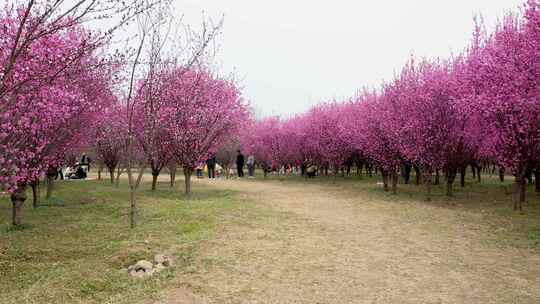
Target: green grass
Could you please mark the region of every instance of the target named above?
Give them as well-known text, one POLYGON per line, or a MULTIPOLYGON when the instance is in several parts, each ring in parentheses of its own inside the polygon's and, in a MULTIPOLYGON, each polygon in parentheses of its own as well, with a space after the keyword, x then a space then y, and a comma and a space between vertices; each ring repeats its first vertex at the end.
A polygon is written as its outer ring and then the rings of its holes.
POLYGON ((154 295, 160 290, 173 283, 175 276, 190 269, 201 243, 213 237, 222 222, 240 220, 245 217, 256 218, 263 215, 248 202, 232 191, 221 191, 194 184, 192 197, 188 200, 183 196, 180 182, 178 188, 170 189, 166 183, 158 183, 158 191, 151 192, 149 183, 142 184, 139 194, 140 217, 138 228, 129 229, 129 193, 125 184, 116 189, 106 181, 67 181, 58 183, 52 199, 36 209, 31 208, 31 192, 23 210, 23 225, 14 229, 10 225, 11 205, 7 196, 0 196, 0 275, 2 288, 0 303, 136 303, 154 295), (141 280, 131 278, 120 270, 141 259, 152 259, 154 254, 163 252, 173 255, 176 260, 175 266, 148 279, 141 280))

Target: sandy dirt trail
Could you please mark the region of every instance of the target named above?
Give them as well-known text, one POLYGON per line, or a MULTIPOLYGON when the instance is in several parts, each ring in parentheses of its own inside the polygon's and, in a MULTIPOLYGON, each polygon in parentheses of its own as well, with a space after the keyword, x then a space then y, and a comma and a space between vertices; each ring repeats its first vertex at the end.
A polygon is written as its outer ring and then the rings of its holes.
POLYGON ((281 183, 277 181, 230 181, 220 180, 213 183, 218 188, 238 190, 256 205, 273 210, 276 215, 262 220, 226 226, 216 239, 203 246, 200 264, 205 265, 181 277, 180 288, 167 292, 159 303, 540 303, 540 257, 526 250, 511 248, 499 248, 484 241, 485 227, 471 214, 464 214, 451 209, 409 201, 397 203, 381 200, 381 196, 360 192, 348 193, 336 186, 306 183, 281 183))

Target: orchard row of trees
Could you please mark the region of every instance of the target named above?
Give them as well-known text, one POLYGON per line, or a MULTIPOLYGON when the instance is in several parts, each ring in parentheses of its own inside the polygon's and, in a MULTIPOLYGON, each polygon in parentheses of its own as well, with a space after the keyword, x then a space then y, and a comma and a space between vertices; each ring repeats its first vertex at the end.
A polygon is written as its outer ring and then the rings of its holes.
MULTIPOLYGON (((82 152, 91 151, 110 171, 111 179, 122 172, 127 172, 131 196, 131 227, 136 226, 138 213, 136 195, 145 170, 149 167, 154 179, 153 188, 162 169, 169 166, 172 173, 180 165, 186 177, 186 193, 190 193, 190 176, 197 163, 216 151, 221 144, 236 134, 249 116, 248 108, 234 79, 222 77, 213 72, 210 64, 214 39, 220 33, 222 22, 215 23, 204 17, 200 32, 174 22, 169 1, 150 0, 130 1, 100 0, 62 1, 30 1, 6 3, 0 11, 0 188, 11 194, 13 226, 21 224, 21 212, 28 186, 37 188, 40 180, 49 175, 49 186, 60 167, 71 164, 82 152), (110 52, 115 31, 134 25, 138 33, 134 39, 135 46, 124 51, 110 52), (91 22, 112 25, 100 31, 91 30, 89 26, 91 22), (172 36, 176 32, 182 32, 182 37, 172 36)), ((34 207, 38 205, 40 195, 34 195, 34 207)))
POLYGON ((328 168, 333 168, 334 173, 351 161, 377 167, 380 171, 387 191, 390 182, 395 193, 400 169, 412 165, 423 174, 429 200, 433 176, 444 173, 448 195, 452 195, 452 187, 457 174, 472 164, 476 168, 493 164, 515 177, 514 208, 521 209, 525 196, 527 179, 534 175, 538 186, 540 175, 540 0, 528 0, 521 14, 507 14, 491 33, 487 33, 483 26, 477 23, 470 46, 462 53, 447 59, 410 59, 400 74, 377 90, 365 90, 353 98, 344 102, 331 102, 315 106, 306 113, 284 120, 273 117, 254 122, 241 138, 243 149, 255 155, 262 166, 297 164, 307 161, 328 168))

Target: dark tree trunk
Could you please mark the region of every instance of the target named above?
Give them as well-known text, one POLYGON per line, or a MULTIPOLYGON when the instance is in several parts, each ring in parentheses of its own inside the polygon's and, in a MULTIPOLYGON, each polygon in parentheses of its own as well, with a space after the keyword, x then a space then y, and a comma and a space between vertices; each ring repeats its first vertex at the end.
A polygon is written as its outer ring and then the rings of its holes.
POLYGON ((439 185, 440 181, 440 177, 439 170, 436 170, 435 175, 435 180, 434 185, 439 185))
POLYGON ((412 167, 410 163, 404 163, 402 167, 402 173, 404 181, 405 184, 409 184, 410 180, 411 171, 412 167))
POLYGON ((156 169, 157 168, 152 168, 152 183, 151 190, 154 191, 156 190, 158 176, 159 176, 161 169, 162 168, 156 169))
POLYGON ((534 172, 535 186, 535 190, 536 192, 540 192, 540 169, 535 169, 534 172))
POLYGON ((133 186, 130 190, 130 208, 131 206, 130 213, 130 227, 133 228, 136 226, 138 219, 138 212, 136 198, 136 189, 134 189, 133 186))
POLYGON ((415 172, 415 183, 416 185, 420 185, 421 181, 421 175, 420 168, 418 166, 414 165, 413 167, 415 172))
POLYGON ((457 170, 455 168, 451 168, 447 170, 447 174, 446 181, 447 179, 446 195, 451 197, 452 195, 453 197, 453 185, 455 178, 457 174, 457 170))
POLYGON ((151 190, 154 191, 156 190, 157 181, 158 177, 159 176, 153 173, 152 174, 152 183, 151 190))
POLYGON ((504 167, 499 167, 499 176, 500 182, 504 182, 505 172, 505 171, 504 167))
POLYGON ((513 195, 514 207, 514 211, 518 211, 517 210, 521 211, 523 203, 525 200, 526 183, 526 179, 520 174, 515 177, 514 191, 513 195))
POLYGON ((395 170, 393 170, 391 174, 392 182, 392 194, 397 194, 397 188, 398 180, 399 176, 397 171, 395 170))
POLYGON ((101 174, 103 169, 103 165, 101 164, 99 164, 98 169, 98 173, 97 171, 98 175, 98 180, 101 180, 102 178, 101 174))
POLYGON ((467 166, 462 166, 459 171, 460 175, 460 185, 462 188, 465 187, 465 182, 466 172, 467 166))
POLYGON ((50 169, 47 171, 46 178, 47 182, 46 195, 46 199, 48 200, 51 198, 53 189, 54 187, 54 181, 57 175, 57 170, 55 167, 54 169, 50 169))
POLYGON ((471 164, 471 170, 473 178, 474 180, 476 177, 476 172, 477 172, 476 168, 477 168, 475 164, 471 164))
POLYGON ((11 195, 12 207, 12 224, 13 226, 17 226, 21 224, 22 222, 22 207, 27 197, 26 196, 26 185, 22 185, 17 188, 11 195))
POLYGON ((175 183, 176 173, 176 166, 172 166, 170 167, 169 168, 170 182, 170 186, 171 188, 174 187, 175 183))
POLYGON ((117 167, 117 171, 116 178, 115 187, 118 188, 119 188, 120 177, 122 173, 122 169, 119 165, 119 167, 117 167))
POLYGON ((432 200, 432 173, 430 172, 426 172, 424 175, 424 180, 426 187, 426 201, 428 201, 428 202, 432 200))
POLYGON ((387 192, 389 191, 388 178, 388 174, 386 170, 381 170, 381 174, 383 182, 383 188, 385 192, 387 192))
POLYGON ((373 171, 372 173, 373 169, 373 166, 371 165, 370 165, 366 166, 366 167, 368 174, 368 175, 370 178, 373 177, 373 171))
POLYGON ((115 167, 108 167, 110 176, 111 185, 114 185, 114 177, 115 167))
POLYGON ((36 208, 40 205, 40 184, 39 179, 37 179, 30 184, 32 188, 33 200, 33 207, 36 208))
POLYGON ((190 168, 184 168, 185 184, 185 194, 188 196, 190 196, 191 192, 191 179, 192 171, 194 171, 190 168))

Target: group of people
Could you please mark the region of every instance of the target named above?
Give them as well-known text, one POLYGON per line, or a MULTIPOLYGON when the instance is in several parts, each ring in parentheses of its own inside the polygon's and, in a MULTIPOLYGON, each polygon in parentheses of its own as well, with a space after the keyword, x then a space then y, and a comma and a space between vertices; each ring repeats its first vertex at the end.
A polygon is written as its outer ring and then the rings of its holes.
MULTIPOLYGON (((236 176, 239 178, 245 178, 244 167, 247 167, 248 171, 248 178, 254 178, 255 170, 255 157, 252 155, 248 156, 247 161, 246 161, 245 157, 239 149, 237 152, 235 167, 229 169, 228 176, 236 176)), ((223 173, 223 167, 219 165, 214 155, 205 161, 200 163, 196 168, 196 173, 198 178, 203 178, 205 170, 206 171, 209 179, 215 179, 220 177, 223 173)))

